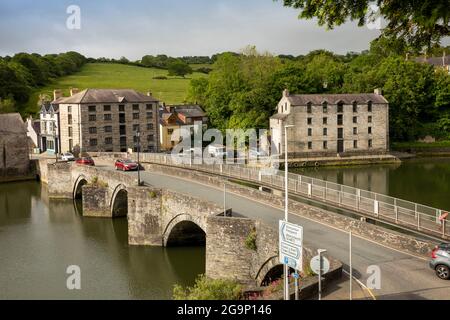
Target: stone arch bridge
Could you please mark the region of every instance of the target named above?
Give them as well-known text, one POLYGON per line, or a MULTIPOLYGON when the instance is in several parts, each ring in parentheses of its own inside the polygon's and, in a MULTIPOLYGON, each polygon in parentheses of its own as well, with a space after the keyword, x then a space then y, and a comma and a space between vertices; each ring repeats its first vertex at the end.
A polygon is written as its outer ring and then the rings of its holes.
POLYGON ((224 212, 223 208, 213 203, 183 194, 150 186, 137 186, 137 179, 125 173, 98 167, 90 167, 67 163, 46 164, 41 170, 41 180, 48 183, 48 193, 50 198, 83 199, 83 216, 112 218, 126 215, 128 222, 128 241, 130 245, 168 246, 189 244, 190 245, 206 245, 206 275, 212 278, 233 279, 249 285, 260 285, 280 267, 278 260, 278 234, 276 230, 256 220, 233 217, 231 208, 224 212), (254 243, 256 250, 248 245, 249 240, 254 243), (250 240, 253 233, 257 236, 250 240))

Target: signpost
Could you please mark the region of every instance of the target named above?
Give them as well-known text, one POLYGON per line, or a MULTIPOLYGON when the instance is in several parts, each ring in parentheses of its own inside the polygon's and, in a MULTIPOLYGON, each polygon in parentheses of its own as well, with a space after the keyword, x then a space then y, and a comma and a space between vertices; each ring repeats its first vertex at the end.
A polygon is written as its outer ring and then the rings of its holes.
MULTIPOLYGON (((301 226, 290 223, 280 219, 279 224, 279 259, 281 263, 288 267, 292 268, 298 272, 303 272, 303 229, 301 226)), ((296 292, 298 288, 298 279, 296 276, 296 292)), ((287 291, 286 295, 288 296, 288 287, 287 291)), ((297 292, 296 293, 296 297, 298 297, 297 292)), ((288 275, 286 272, 286 278, 288 275)))
POLYGON ((323 274, 328 272, 330 268, 330 264, 327 258, 322 256, 324 252, 325 254, 326 250, 320 249, 318 251, 318 255, 312 258, 310 262, 310 265, 311 269, 314 273, 318 275, 318 287, 319 285, 318 292, 319 300, 321 300, 322 290, 321 281, 322 277, 322 273, 323 274))

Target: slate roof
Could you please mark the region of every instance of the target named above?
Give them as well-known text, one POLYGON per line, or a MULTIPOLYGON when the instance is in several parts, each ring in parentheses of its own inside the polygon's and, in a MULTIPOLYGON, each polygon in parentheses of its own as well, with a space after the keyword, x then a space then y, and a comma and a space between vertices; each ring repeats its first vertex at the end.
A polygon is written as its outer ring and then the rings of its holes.
POLYGON ((54 104, 86 104, 109 103, 136 103, 157 102, 158 100, 151 96, 145 95, 134 90, 130 89, 86 89, 70 97, 66 97, 60 98, 52 102, 54 104))
POLYGON ((27 128, 21 117, 19 113, 8 113, 6 114, 0 114, 0 132, 1 134, 12 133, 22 133, 26 134, 27 130, 27 128))
POLYGON ((378 94, 372 93, 363 93, 359 94, 309 94, 289 95, 288 98, 290 102, 293 106, 304 106, 311 102, 314 105, 321 105, 324 101, 331 105, 335 105, 341 102, 348 105, 354 102, 364 104, 370 101, 376 104, 387 104, 388 102, 383 96, 378 94))
POLYGON ((199 105, 169 105, 166 107, 173 108, 177 113, 182 114, 186 117, 204 117, 207 115, 199 105))

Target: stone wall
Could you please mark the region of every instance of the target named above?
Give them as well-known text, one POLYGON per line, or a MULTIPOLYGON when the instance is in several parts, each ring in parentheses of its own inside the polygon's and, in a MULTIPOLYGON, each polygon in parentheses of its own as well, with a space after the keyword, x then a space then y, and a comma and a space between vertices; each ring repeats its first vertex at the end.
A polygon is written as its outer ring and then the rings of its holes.
POLYGON ((0 135, 0 182, 4 182, 28 179, 32 176, 30 170, 30 165, 28 145, 28 138, 25 133, 6 133, 2 132, 0 135))
POLYGON ((64 198, 71 199, 73 196, 73 188, 72 175, 71 164, 63 162, 53 163, 47 164, 47 173, 48 189, 48 193, 50 198, 64 198))
POLYGON ((109 201, 111 196, 108 188, 90 185, 85 185, 82 187, 83 209, 83 216, 90 217, 112 217, 112 212, 109 201))

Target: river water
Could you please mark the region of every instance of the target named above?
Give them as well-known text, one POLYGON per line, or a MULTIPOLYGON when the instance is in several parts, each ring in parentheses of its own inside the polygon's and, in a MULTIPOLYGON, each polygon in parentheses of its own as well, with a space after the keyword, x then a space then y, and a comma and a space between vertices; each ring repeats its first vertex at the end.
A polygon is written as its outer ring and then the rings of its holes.
MULTIPOLYGON (((170 299, 174 284, 192 285, 197 275, 205 271, 205 249, 201 247, 185 247, 163 248, 129 246, 127 242, 127 222, 125 218, 113 219, 83 218, 73 201, 48 200, 46 189, 37 182, 19 182, 21 183, 0 184, 0 299, 162 299, 170 299), (66 284, 68 276, 66 270, 69 265, 78 265, 81 271, 81 290, 68 290, 66 284)), ((450 209, 450 159, 419 159, 405 162, 401 165, 387 165, 340 168, 315 168, 299 170, 299 173, 382 193, 444 209, 450 209)))

